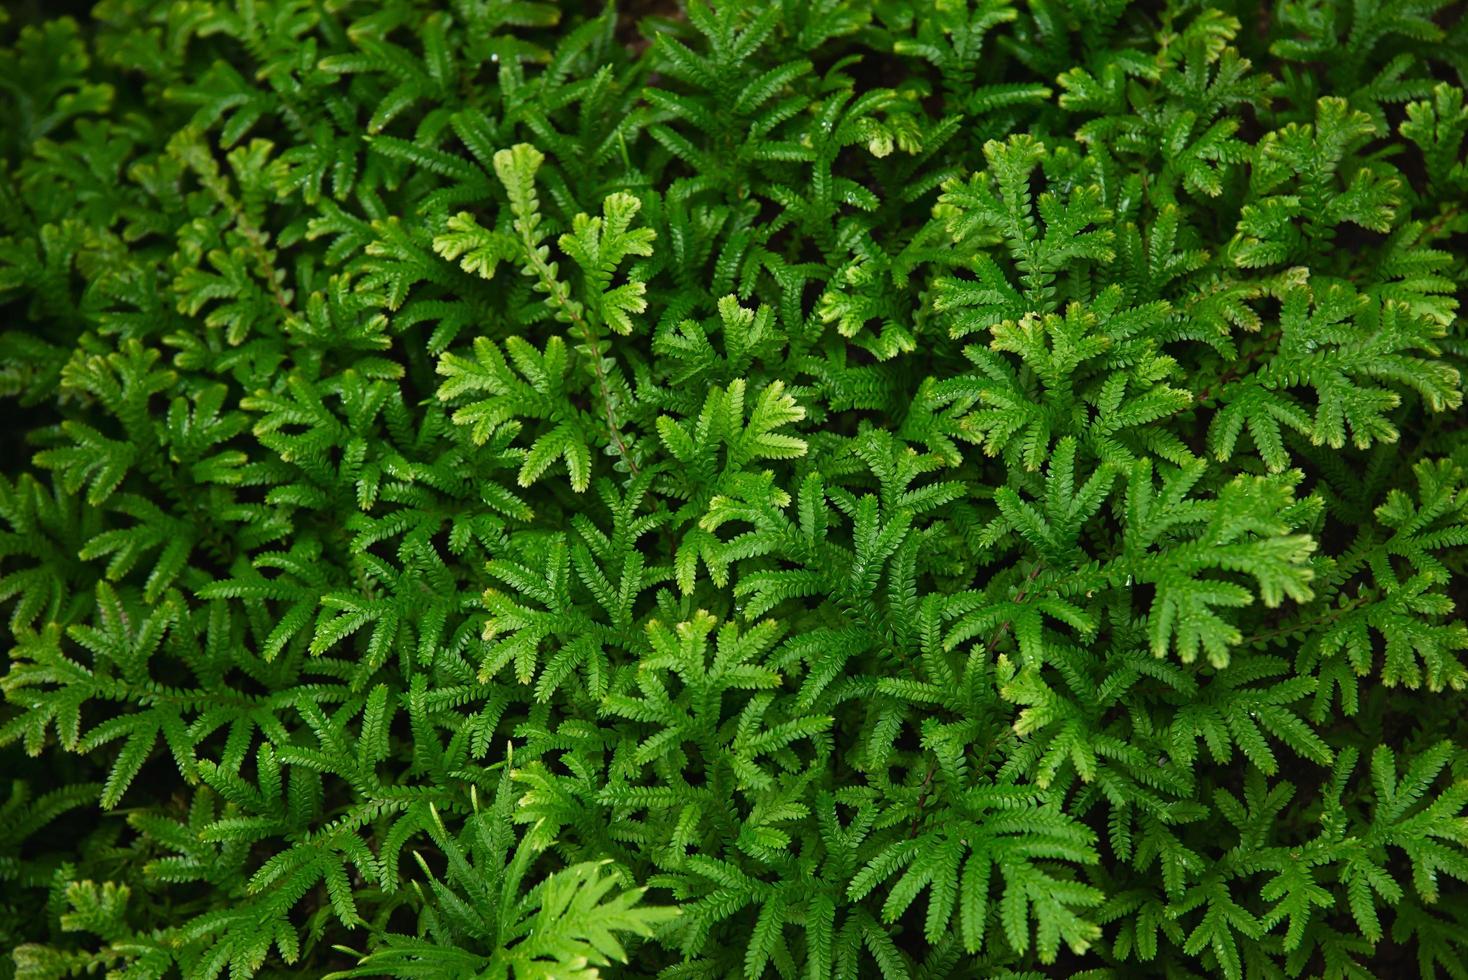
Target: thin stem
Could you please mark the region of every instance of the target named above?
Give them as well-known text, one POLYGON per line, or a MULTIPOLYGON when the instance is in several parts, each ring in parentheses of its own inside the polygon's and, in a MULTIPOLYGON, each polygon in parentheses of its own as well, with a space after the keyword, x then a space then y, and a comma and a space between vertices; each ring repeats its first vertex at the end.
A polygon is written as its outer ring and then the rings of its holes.
POLYGON ((1279 331, 1264 338, 1258 346, 1234 360, 1219 377, 1194 396, 1194 407, 1202 407, 1221 394, 1223 389, 1243 375, 1251 364, 1274 349, 1274 343, 1283 335, 1279 331))
MULTIPOLYGON (((916 836, 925 808, 929 798, 937 767, 936 763, 931 763, 928 769, 921 787, 921 791, 916 807, 916 811, 909 830, 908 839, 916 836)), ((986 645, 985 656, 991 655, 1003 638, 1012 627, 1012 620, 1006 620, 997 627, 986 645)), ((1031 586, 1042 570, 1042 566, 1038 562, 1028 575, 1013 601, 1016 605, 1025 602, 1031 586)))
POLYGON ((593 370, 609 433, 618 453, 634 477, 639 474, 639 469, 631 457, 612 409, 610 394, 593 327, 581 311, 581 305, 569 297, 567 287, 555 277, 555 273, 534 243, 526 241, 526 252, 544 290, 567 320, 581 332, 591 356, 593 370))

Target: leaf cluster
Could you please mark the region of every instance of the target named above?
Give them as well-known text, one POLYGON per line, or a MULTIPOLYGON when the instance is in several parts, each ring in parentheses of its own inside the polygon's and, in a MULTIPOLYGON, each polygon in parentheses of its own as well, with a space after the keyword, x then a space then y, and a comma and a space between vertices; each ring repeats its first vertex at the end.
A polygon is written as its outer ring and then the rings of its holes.
POLYGON ((712 0, 614 5, 507 0, 102 0, 0 12, 0 745, 0 978, 340 977, 1225 978, 1468 977, 1468 626, 1468 461, 1461 298, 1468 281, 1468 18, 1444 0, 1129 3, 1124 0, 712 0))

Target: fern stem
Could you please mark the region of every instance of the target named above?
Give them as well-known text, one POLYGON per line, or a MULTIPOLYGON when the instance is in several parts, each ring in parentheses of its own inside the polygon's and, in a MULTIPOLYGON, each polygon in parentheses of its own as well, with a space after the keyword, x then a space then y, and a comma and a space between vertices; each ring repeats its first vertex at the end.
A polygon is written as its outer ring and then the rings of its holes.
POLYGON ((627 465, 632 476, 639 476, 639 470, 629 452, 612 408, 610 394, 594 330, 588 319, 582 315, 580 304, 570 298, 565 285, 556 278, 554 269, 546 262, 539 249, 527 240, 525 250, 543 289, 562 315, 580 332, 588 348, 594 375, 609 434, 620 456, 627 465))
MULTIPOLYGON (((921 788, 921 792, 916 807, 916 811, 907 836, 910 839, 916 836, 931 790, 937 767, 936 763, 930 763, 921 788)), ((1037 563, 1027 576, 1013 601, 1016 605, 1024 603, 1029 595, 1031 586, 1044 567, 1037 563)), ((1012 627, 1012 620, 1006 620, 997 627, 985 646, 985 657, 991 655, 1003 638, 1012 627)), ((988 752, 1012 732, 1012 729, 991 745, 988 752)))
POLYGON ((1261 357, 1273 351, 1275 342, 1282 336, 1282 332, 1276 332, 1261 340, 1259 345, 1234 360, 1217 379, 1204 387, 1201 391, 1194 395, 1194 408, 1203 407, 1220 397, 1230 384, 1247 373, 1250 366, 1261 357))

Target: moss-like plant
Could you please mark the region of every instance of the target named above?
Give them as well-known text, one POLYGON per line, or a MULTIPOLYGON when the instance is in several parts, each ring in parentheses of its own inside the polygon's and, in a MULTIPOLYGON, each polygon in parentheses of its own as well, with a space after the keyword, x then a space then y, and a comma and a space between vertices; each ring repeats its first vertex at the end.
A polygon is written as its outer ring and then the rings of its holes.
POLYGON ((1468 977, 1468 627, 1468 451, 1459 299, 1468 279, 1468 17, 1444 0, 1305 0, 1276 4, 1062 0, 747 0, 554 4, 521 0, 102 0, 11 4, 0 30, 0 763, 0 977, 342 977, 1268 978, 1468 977))

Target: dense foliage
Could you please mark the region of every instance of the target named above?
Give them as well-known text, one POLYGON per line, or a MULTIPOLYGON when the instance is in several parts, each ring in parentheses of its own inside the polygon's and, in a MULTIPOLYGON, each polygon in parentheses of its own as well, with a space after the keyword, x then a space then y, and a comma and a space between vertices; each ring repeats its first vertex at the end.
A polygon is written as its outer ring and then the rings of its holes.
POLYGON ((10 4, 0 29, 0 608, 7 625, 0 689, 0 977, 761 977, 1468 978, 1468 589, 1468 453, 1459 295, 1468 283, 1468 17, 1444 0, 1298 0, 1264 4, 1082 0, 765 0, 577 6, 517 0, 40 0, 10 4))

